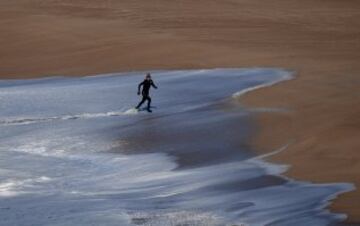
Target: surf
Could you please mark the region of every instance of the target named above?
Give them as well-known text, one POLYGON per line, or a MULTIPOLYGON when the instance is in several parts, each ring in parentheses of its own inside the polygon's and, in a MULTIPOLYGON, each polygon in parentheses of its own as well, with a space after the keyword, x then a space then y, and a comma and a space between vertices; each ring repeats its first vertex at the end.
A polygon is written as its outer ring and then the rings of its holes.
POLYGON ((0 127, 0 201, 5 209, 0 220, 1 225, 24 225, 29 223, 37 225, 87 225, 91 224, 106 225, 233 225, 325 225, 340 222, 346 218, 345 214, 331 213, 326 208, 337 195, 354 189, 353 185, 345 183, 317 184, 294 180, 282 175, 289 167, 267 162, 265 157, 286 150, 286 146, 269 154, 258 156, 248 142, 255 130, 251 118, 253 113, 260 111, 286 111, 286 109, 246 109, 238 100, 238 96, 255 89, 276 84, 294 78, 294 72, 277 68, 228 69, 217 69, 161 71, 151 72, 159 90, 150 94, 156 107, 151 113, 137 111, 134 107, 138 102, 137 85, 143 78, 144 72, 137 72, 74 78, 58 78, 31 80, 0 81, 0 98, 1 104, 0 127))

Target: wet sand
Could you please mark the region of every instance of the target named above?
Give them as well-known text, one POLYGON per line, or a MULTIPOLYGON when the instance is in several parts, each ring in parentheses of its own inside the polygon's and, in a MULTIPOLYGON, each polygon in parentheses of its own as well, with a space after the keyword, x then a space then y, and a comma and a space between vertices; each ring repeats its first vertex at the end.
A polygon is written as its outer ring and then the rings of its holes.
MULTIPOLYGON (((253 92, 240 100, 248 106, 285 107, 292 111, 280 114, 266 113, 257 115, 260 131, 253 144, 261 151, 269 151, 291 140, 291 145, 286 151, 272 158, 273 161, 293 165, 287 175, 299 179, 320 182, 351 182, 360 187, 360 156, 357 152, 360 148, 360 87, 360 3, 354 0, 342 1, 337 0, 287 1, 279 0, 261 1, 257 0, 225 1, 216 0, 182 1, 119 1, 51 0, 17 1, 3 0, 0 4, 0 78, 28 78, 53 75, 82 75, 135 70, 267 66, 282 67, 296 71, 297 79, 253 92)), ((341 196, 332 207, 334 211, 345 212, 350 215, 349 222, 360 222, 360 193, 358 190, 341 196)))

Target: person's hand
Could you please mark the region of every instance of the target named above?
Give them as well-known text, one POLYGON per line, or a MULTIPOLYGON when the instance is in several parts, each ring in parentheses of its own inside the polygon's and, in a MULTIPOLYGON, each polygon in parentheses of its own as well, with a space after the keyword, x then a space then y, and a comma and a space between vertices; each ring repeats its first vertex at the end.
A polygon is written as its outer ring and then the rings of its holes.
POLYGON ((140 92, 137 92, 137 95, 140 95, 140 92))

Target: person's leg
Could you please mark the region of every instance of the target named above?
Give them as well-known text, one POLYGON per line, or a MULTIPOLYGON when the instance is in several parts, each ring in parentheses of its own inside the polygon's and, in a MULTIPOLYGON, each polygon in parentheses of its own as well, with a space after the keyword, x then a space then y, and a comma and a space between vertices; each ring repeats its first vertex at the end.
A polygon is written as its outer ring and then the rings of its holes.
POLYGON ((150 109, 151 105, 151 99, 148 95, 147 99, 148 103, 147 104, 147 108, 150 109))
POLYGON ((140 102, 136 107, 136 109, 139 109, 142 104, 146 101, 147 97, 145 96, 143 96, 141 101, 140 102))

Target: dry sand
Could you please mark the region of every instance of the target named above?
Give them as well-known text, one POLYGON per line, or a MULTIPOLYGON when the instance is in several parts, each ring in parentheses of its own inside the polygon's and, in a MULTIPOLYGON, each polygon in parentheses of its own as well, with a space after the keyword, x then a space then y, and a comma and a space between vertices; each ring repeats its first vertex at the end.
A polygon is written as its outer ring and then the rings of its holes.
MULTIPOLYGON (((273 161, 293 165, 288 175, 295 178, 318 182, 352 182, 360 188, 360 99, 360 2, 356 0, 211 0, 155 0, 151 1, 129 0, 31 0, 0 0, 0 78, 23 78, 54 75, 83 75, 134 70, 192 68, 237 67, 268 66, 289 68, 297 72, 297 79, 268 88, 262 89, 245 96, 242 100, 245 104, 252 106, 287 107, 291 112, 278 114, 267 113, 256 115, 261 129, 253 143, 262 151, 269 151, 289 141, 293 141, 288 150, 274 157, 273 161)), ((360 222, 360 192, 356 191, 341 196, 332 206, 333 210, 350 214, 349 222, 360 222)))

